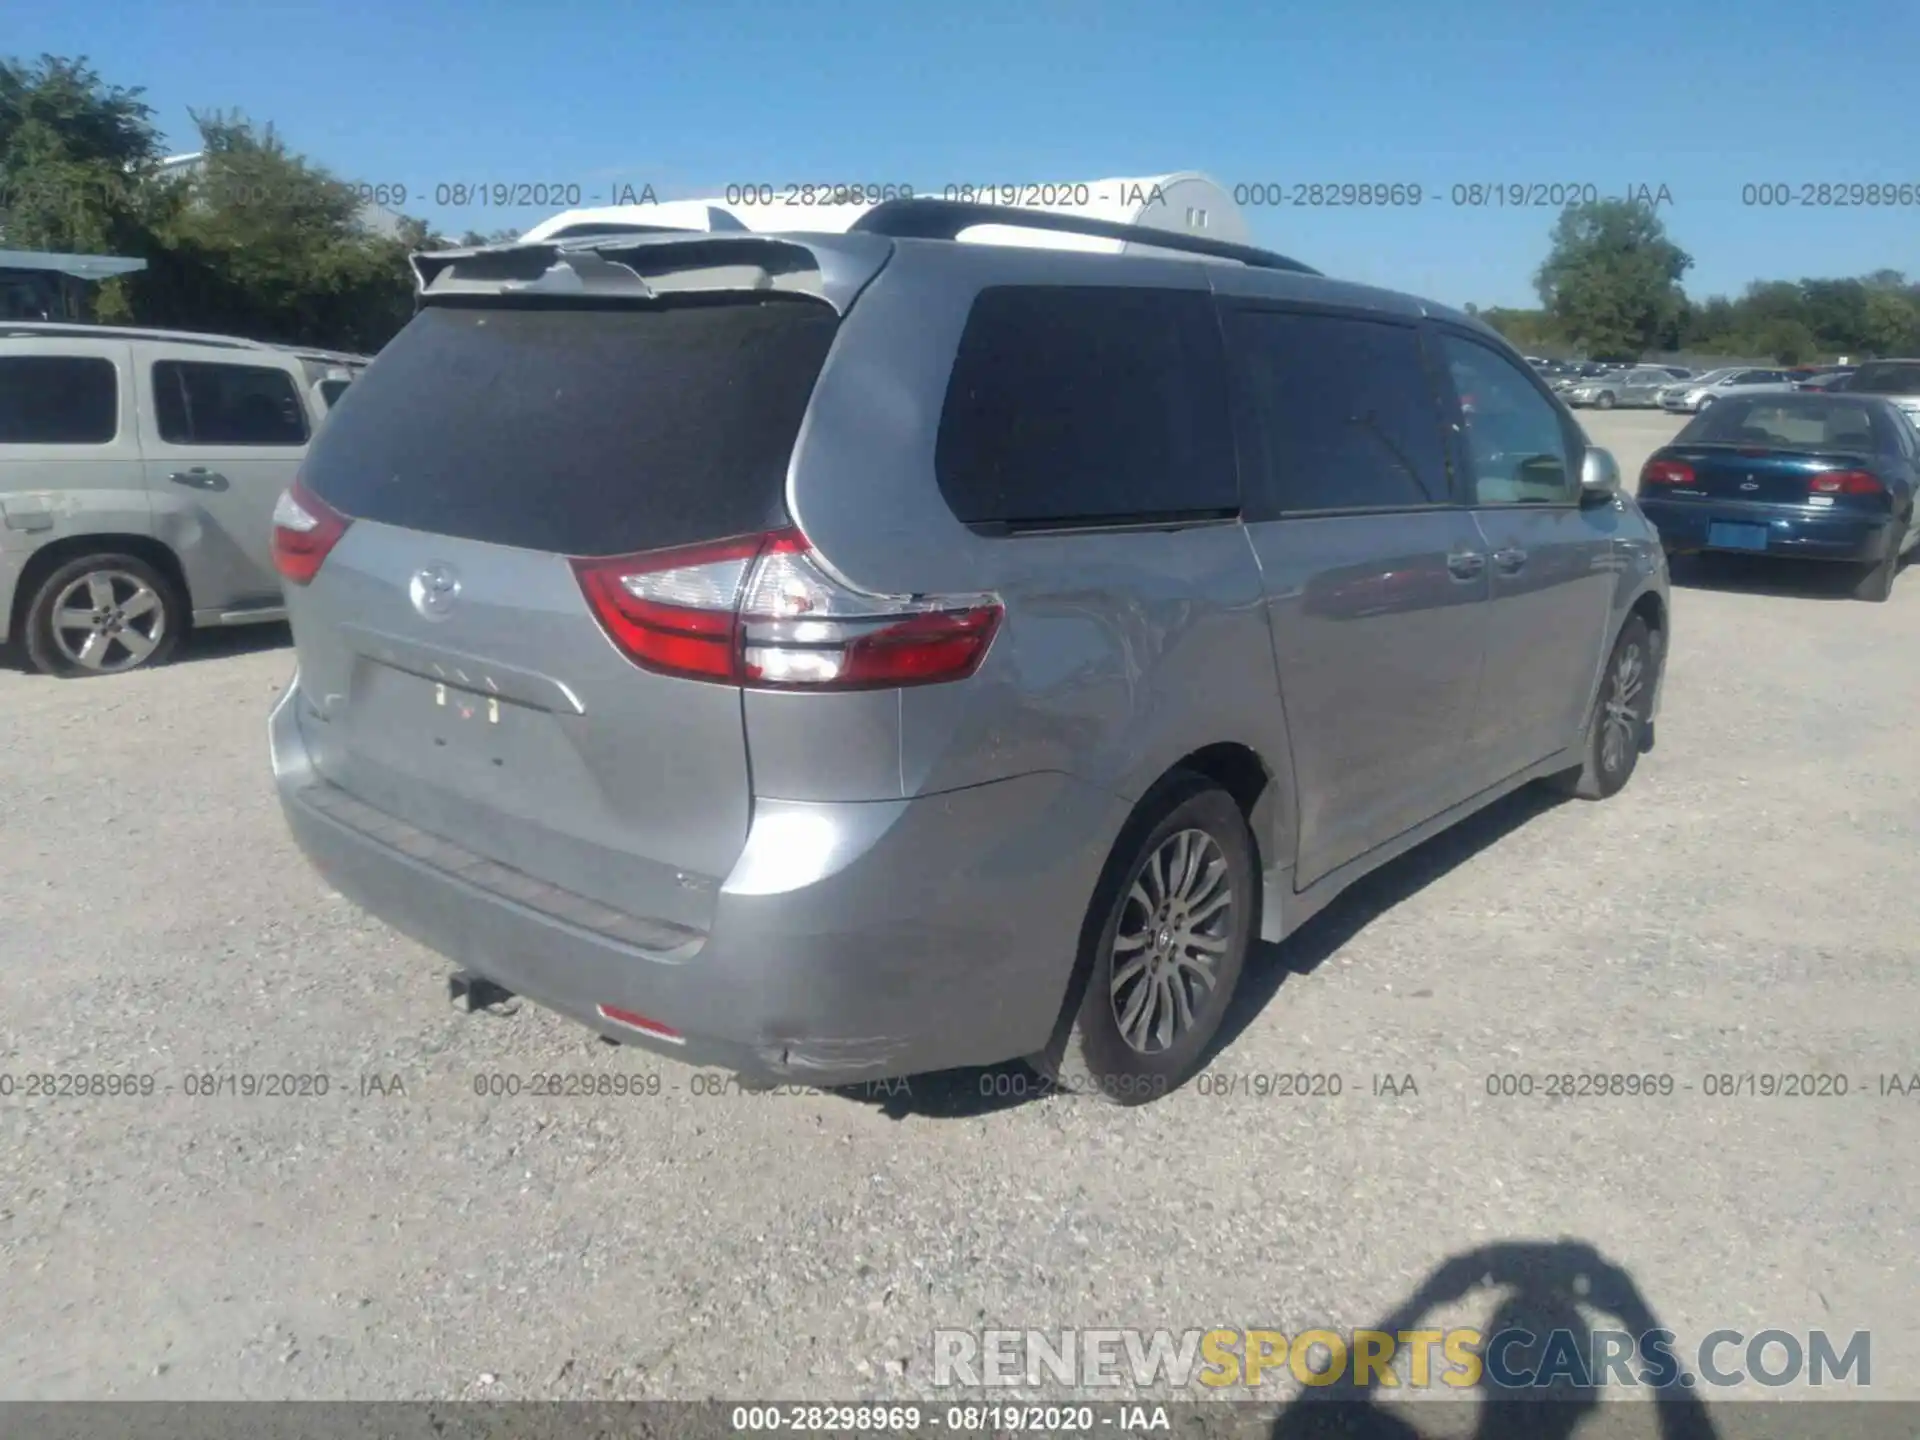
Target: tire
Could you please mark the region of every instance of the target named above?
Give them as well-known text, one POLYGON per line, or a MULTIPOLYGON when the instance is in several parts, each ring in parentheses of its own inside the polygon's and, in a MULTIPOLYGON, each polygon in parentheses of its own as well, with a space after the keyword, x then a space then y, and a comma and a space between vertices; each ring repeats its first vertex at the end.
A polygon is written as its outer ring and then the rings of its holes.
POLYGON ((185 600, 176 584, 149 562, 125 553, 100 552, 75 558, 56 568, 34 591, 26 611, 24 629, 25 651, 30 665, 42 673, 69 679, 116 674, 165 663, 172 655, 188 620, 185 600))
POLYGON ((1853 588, 1853 597, 1866 602, 1882 603, 1890 599, 1900 562, 1899 552, 1890 550, 1889 554, 1881 560, 1864 568, 1853 588))
POLYGON ((1636 615, 1627 619, 1608 658, 1587 730, 1587 751, 1582 765, 1551 778, 1552 787, 1564 794, 1586 800, 1604 800, 1618 793, 1629 781, 1648 740, 1649 721, 1646 713, 1656 675, 1652 636, 1644 620, 1636 615))
POLYGON ((1610 392, 1603 391, 1595 399, 1595 407, 1601 410, 1610 410, 1616 406, 1616 397, 1610 392))
POLYGON ((1253 839, 1238 805, 1225 791, 1199 775, 1181 772, 1170 778, 1117 842, 1090 905, 1074 974, 1085 979, 1069 992, 1065 1037, 1047 1054, 1028 1061, 1066 1092, 1095 1095, 1119 1105, 1140 1105, 1178 1088, 1201 1064, 1231 1001, 1259 923, 1260 876, 1253 839), (1182 910, 1204 909, 1196 922, 1182 921, 1182 910))

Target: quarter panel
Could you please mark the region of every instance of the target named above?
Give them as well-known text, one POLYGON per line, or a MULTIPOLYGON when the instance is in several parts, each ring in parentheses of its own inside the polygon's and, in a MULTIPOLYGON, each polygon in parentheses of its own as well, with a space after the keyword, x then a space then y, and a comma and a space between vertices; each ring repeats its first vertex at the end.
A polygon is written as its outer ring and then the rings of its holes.
POLYGON ((1171 531, 1022 537, 995 541, 986 577, 1008 608, 1003 628, 979 674, 964 684, 901 691, 901 778, 907 795, 950 789, 1034 771, 1062 771, 1135 801, 1177 759, 1210 743, 1239 742, 1255 750, 1273 773, 1284 769, 1285 735, 1257 565, 1242 525, 1229 523, 1171 531))
MULTIPOLYGON (((911 797, 1042 771, 1066 772, 1133 800, 1178 758, 1212 742, 1245 743, 1278 775, 1286 774, 1285 735, 1258 571, 1244 528, 1236 522, 1136 530, 987 537, 959 523, 941 495, 935 473, 935 447, 953 361, 975 295, 990 284, 1134 285, 1202 291, 1235 267, 1182 260, 905 240, 844 321, 812 400, 788 476, 788 507, 824 564, 857 589, 892 595, 999 595, 1006 618, 980 671, 968 681, 899 691, 898 793, 911 797)), ((842 755, 847 736, 827 739, 829 753, 842 755)), ((759 750, 758 710, 749 730, 759 750)))

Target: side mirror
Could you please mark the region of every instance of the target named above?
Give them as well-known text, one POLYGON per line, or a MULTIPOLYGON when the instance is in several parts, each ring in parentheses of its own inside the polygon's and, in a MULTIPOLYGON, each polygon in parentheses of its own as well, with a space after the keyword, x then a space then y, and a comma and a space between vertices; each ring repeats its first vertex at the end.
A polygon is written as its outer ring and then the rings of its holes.
POLYGON ((1616 459, 1610 451, 1602 447, 1588 445, 1583 458, 1581 476, 1581 489, 1583 498, 1589 500, 1611 499, 1619 494, 1622 488, 1620 470, 1616 459))

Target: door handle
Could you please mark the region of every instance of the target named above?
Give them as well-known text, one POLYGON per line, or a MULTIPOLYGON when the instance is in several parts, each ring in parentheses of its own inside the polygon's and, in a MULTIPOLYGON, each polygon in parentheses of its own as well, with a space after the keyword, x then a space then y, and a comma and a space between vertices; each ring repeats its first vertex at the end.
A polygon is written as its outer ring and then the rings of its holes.
POLYGON ((170 473, 167 478, 171 482, 197 488, 212 490, 225 490, 229 484, 226 476, 202 467, 194 467, 188 470, 170 473))
POLYGON ((1466 551, 1457 551, 1450 554, 1447 559, 1447 567, 1454 577, 1461 580, 1470 580, 1478 577, 1484 569, 1485 557, 1478 552, 1466 551))
POLYGON ((1523 568, 1528 558, 1528 554, 1524 549, 1517 547, 1508 547, 1494 553, 1493 560, 1503 574, 1514 574, 1523 568))

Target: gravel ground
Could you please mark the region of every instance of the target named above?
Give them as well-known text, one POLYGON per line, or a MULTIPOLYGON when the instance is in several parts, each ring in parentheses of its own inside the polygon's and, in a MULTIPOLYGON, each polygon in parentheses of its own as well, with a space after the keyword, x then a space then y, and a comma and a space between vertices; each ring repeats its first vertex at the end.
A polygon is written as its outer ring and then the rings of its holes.
MULTIPOLYGON (((1873 1331, 1875 1394, 1915 1398, 1920 1098, 1878 1094, 1878 1076, 1918 1072, 1920 568, 1881 607, 1845 601, 1821 572, 1721 565, 1675 596, 1676 637, 1659 744, 1622 797, 1601 806, 1516 797, 1382 871, 1257 965, 1211 1081, 1139 1110, 981 1093, 1020 1086, 1019 1069, 922 1078, 896 1096, 694 1094, 692 1073, 534 1010, 466 1017, 444 1000, 445 964, 329 895, 292 849, 269 790, 263 717, 293 669, 284 634, 207 636, 171 668, 91 684, 0 673, 0 1071, 154 1075, 152 1096, 0 1100, 0 1398, 611 1398, 931 1396, 935 1328, 1365 1326, 1395 1310, 1450 1256, 1499 1242, 1570 1237, 1618 1263, 1685 1347, 1714 1328, 1873 1331), (1487 1075, 1517 1071, 1671 1073, 1674 1095, 1568 1101, 1488 1097, 1487 1075), (491 1072, 597 1072, 660 1089, 626 1099, 480 1099, 473 1080, 491 1072), (1788 1071, 1847 1076, 1847 1098, 1707 1098, 1707 1074, 1788 1071), (329 1094, 290 1098, 189 1098, 186 1077, 208 1071, 326 1075, 329 1094), (1306 1071, 1341 1075, 1339 1098, 1262 1099, 1254 1076, 1306 1071)), ((1674 421, 1620 412, 1583 418, 1631 476, 1674 421)), ((1429 1319, 1484 1323, 1494 1298, 1478 1292, 1429 1319)))

